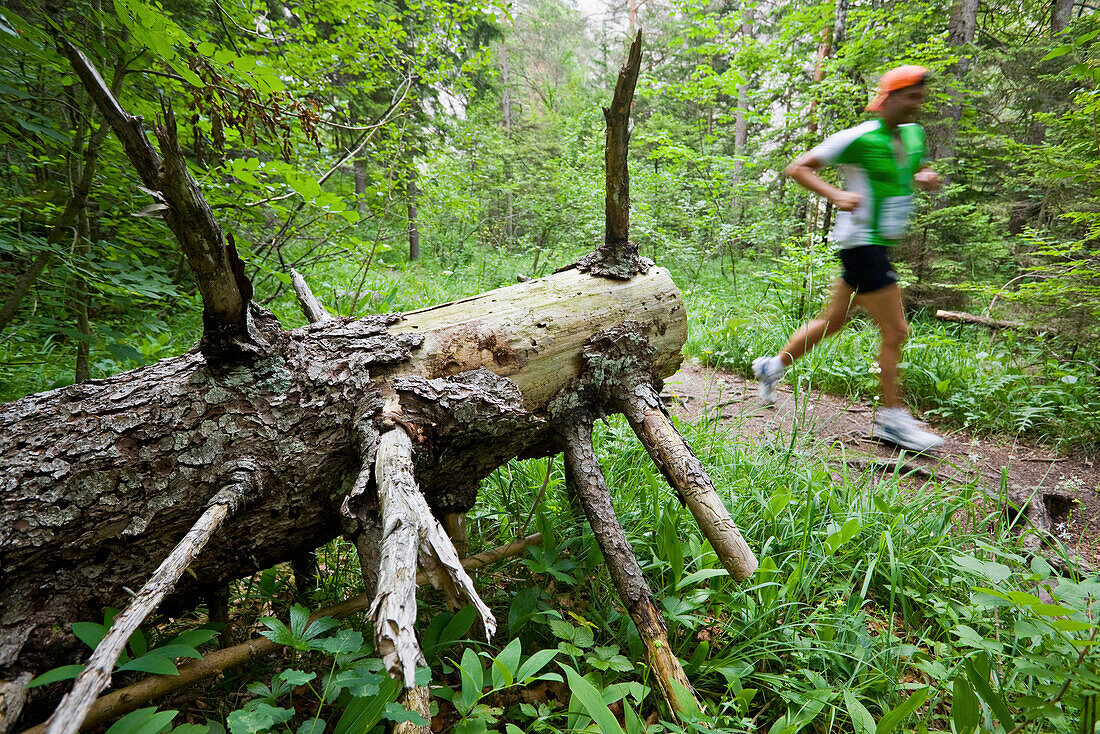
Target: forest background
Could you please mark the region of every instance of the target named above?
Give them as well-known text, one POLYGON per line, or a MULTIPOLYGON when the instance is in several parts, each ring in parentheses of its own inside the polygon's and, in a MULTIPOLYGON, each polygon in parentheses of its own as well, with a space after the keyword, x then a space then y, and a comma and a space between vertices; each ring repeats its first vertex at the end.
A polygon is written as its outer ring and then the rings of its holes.
MULTIPOLYGON (((186 263, 120 148, 55 46, 59 33, 90 54, 129 111, 151 121, 173 108, 193 173, 244 258, 259 300, 289 326, 304 323, 289 288, 291 267, 303 272, 331 312, 351 316, 430 305, 550 272, 592 249, 603 233, 603 106, 633 30, 644 28, 647 48, 635 103, 631 151, 631 237, 643 253, 672 270, 692 314, 688 356, 744 372, 753 356, 774 351, 795 323, 816 311, 836 267, 826 238, 835 212, 779 175, 788 161, 829 134, 859 122, 878 74, 900 63, 920 63, 934 72, 923 121, 944 190, 925 198, 897 260, 915 312, 905 386, 914 405, 943 424, 1095 454, 1100 428, 1097 331, 1100 312, 1100 16, 1087 0, 632 2, 585 13, 557 0, 488 5, 460 0, 313 3, 96 1, 63 3, 6 2, 0 12, 0 166, 0 396, 3 400, 136 367, 189 349, 201 331, 201 305, 186 263), (1014 320, 1035 328, 993 334, 931 319, 937 305, 1014 320)), ((976 541, 952 528, 950 509, 976 511, 965 494, 945 492, 932 516, 844 484, 839 516, 809 511, 820 504, 813 460, 749 459, 702 432, 700 451, 751 495, 739 524, 767 550, 760 584, 742 593, 707 571, 705 548, 660 573, 693 681, 736 731, 768 726, 779 732, 829 720, 859 732, 922 706, 925 725, 943 724, 970 685, 984 726, 1051 717, 1069 730, 1095 721, 1096 679, 1083 640, 1096 633, 1084 601, 1065 630, 1031 605, 986 591, 977 603, 963 585, 1032 584, 1050 570, 1024 563, 1007 535, 976 541), (838 658, 799 659, 795 672, 779 676, 807 639, 822 644, 813 613, 872 614, 870 598, 888 630, 878 635, 834 630, 838 658), (943 563, 903 582, 907 567, 884 549, 876 522, 900 532, 897 517, 911 534, 910 563, 943 563), (965 669, 962 660, 975 650, 1027 661, 1033 669, 965 669), (997 649, 1005 604, 1026 623, 1012 652, 997 649), (752 593, 790 606, 779 621, 745 601, 752 593), (829 597, 832 576, 855 578, 862 594, 829 597), (762 658, 737 649, 753 629, 767 641, 762 658), (713 628, 714 643, 698 658, 699 631, 713 628), (806 564, 815 551, 826 572, 811 580, 806 564), (876 662, 854 664, 856 647, 876 662), (906 633, 892 626, 897 605, 906 633), (822 608, 826 596, 849 607, 822 608)), ((587 585, 599 563, 590 543, 556 545, 544 511, 570 512, 556 473, 538 516, 549 538, 527 566, 592 606, 562 615, 551 594, 518 587, 501 596, 514 640, 562 652, 617 709, 653 707, 641 673, 621 654, 633 644, 627 620, 587 585)), ((859 324, 796 367, 793 378, 857 397, 875 395, 874 331, 859 324)), ((604 449, 632 475, 622 511, 662 569, 676 544, 676 512, 622 454, 612 425, 604 449)), ((580 701, 529 700, 521 710, 491 697, 458 691, 457 726, 486 726, 502 715, 525 728, 603 725, 580 701)), ((484 541, 504 538, 518 526, 501 507, 531 482, 530 503, 544 477, 519 463, 484 489, 484 541)), ((261 723, 257 701, 301 719, 270 684, 267 693, 226 699, 214 720, 261 723)), ((479 666, 496 652, 482 649, 471 656, 436 653, 445 670, 479 666)), ((289 602, 293 584, 275 572, 262 587, 269 600, 289 602)), ((344 579, 298 595, 308 605, 345 592, 344 579)))

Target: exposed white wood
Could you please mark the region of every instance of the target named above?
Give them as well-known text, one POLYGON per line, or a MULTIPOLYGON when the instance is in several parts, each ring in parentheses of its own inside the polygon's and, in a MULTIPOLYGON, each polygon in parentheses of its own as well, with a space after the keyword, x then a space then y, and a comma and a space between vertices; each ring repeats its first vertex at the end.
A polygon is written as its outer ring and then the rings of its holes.
POLYGON ((687 337, 686 313, 679 292, 666 269, 654 267, 626 282, 606 279, 571 270, 495 290, 455 302, 411 312, 389 329, 391 333, 422 333, 423 343, 413 354, 412 360, 395 367, 394 373, 435 378, 484 367, 515 382, 523 394, 525 409, 538 410, 582 371, 581 348, 591 336, 608 327, 629 320, 642 324, 648 330, 648 341, 656 350, 651 367, 654 375, 663 378, 674 374, 683 359, 680 350, 687 337))
POLYGON ((414 479, 412 444, 404 428, 398 426, 383 434, 378 445, 374 471, 383 521, 383 531, 378 588, 370 613, 374 621, 377 649, 390 675, 403 681, 406 688, 415 688, 415 668, 425 663, 415 634, 416 612, 416 567, 418 558, 434 585, 445 581, 447 591, 474 604, 483 621, 487 638, 495 632, 496 623, 493 614, 478 595, 449 538, 431 512, 414 479))

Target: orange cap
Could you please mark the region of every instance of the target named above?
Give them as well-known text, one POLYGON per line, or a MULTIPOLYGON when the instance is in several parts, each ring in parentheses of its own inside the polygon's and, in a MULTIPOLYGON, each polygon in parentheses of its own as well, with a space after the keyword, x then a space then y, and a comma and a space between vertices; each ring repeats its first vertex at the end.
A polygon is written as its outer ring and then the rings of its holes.
POLYGON ((927 68, 915 65, 905 65, 887 71, 880 77, 877 95, 866 108, 867 111, 876 111, 880 109, 882 104, 890 92, 923 83, 930 72, 927 68))

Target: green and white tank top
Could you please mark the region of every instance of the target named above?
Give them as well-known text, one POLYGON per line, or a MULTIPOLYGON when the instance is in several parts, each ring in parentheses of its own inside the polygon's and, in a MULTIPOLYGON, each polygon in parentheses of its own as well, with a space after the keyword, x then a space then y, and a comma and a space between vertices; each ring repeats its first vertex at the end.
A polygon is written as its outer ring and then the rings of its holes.
POLYGON ((904 124, 896 127, 897 137, 879 120, 875 119, 833 134, 809 152, 824 165, 839 164, 849 190, 861 195, 861 204, 851 212, 839 212, 831 238, 839 249, 848 249, 865 245, 893 245, 904 235, 912 204, 912 176, 923 166, 925 151, 923 129, 917 124, 904 124))

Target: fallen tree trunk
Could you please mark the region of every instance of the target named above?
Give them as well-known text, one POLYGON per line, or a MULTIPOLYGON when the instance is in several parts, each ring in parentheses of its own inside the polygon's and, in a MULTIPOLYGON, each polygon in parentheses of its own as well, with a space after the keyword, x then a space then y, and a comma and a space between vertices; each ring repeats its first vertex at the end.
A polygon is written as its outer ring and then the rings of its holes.
POLYGON ((167 601, 168 606, 321 545, 342 532, 340 506, 361 465, 374 459, 360 450, 360 434, 377 435, 384 394, 407 394, 407 419, 419 426, 416 479, 436 515, 466 511, 473 505, 479 480, 513 456, 543 456, 555 452, 543 412, 550 398, 582 371, 581 348, 591 335, 628 315, 647 324, 656 350, 651 369, 661 377, 674 373, 686 332, 685 310, 667 271, 655 268, 629 281, 609 281, 570 271, 408 315, 329 321, 282 333, 266 321, 274 352, 253 364, 219 368, 196 352, 116 376, 35 395, 0 407, 0 669, 46 670, 76 650, 67 633, 70 622, 98 618, 106 606, 123 607, 128 598, 123 588, 140 588, 241 461, 256 465, 259 491, 245 498, 230 536, 215 536, 167 601), (480 418, 474 386, 429 384, 454 373, 477 374, 480 367, 509 377, 509 381, 480 378, 488 390, 504 390, 497 422, 467 423, 480 418))
POLYGON ((1020 330, 1027 330, 1040 334, 1057 333, 1053 327, 1042 327, 1030 326, 1020 321, 1003 320, 962 312, 950 311, 941 309, 936 311, 935 316, 939 319, 959 323, 978 325, 997 330, 1009 329, 1020 330))

